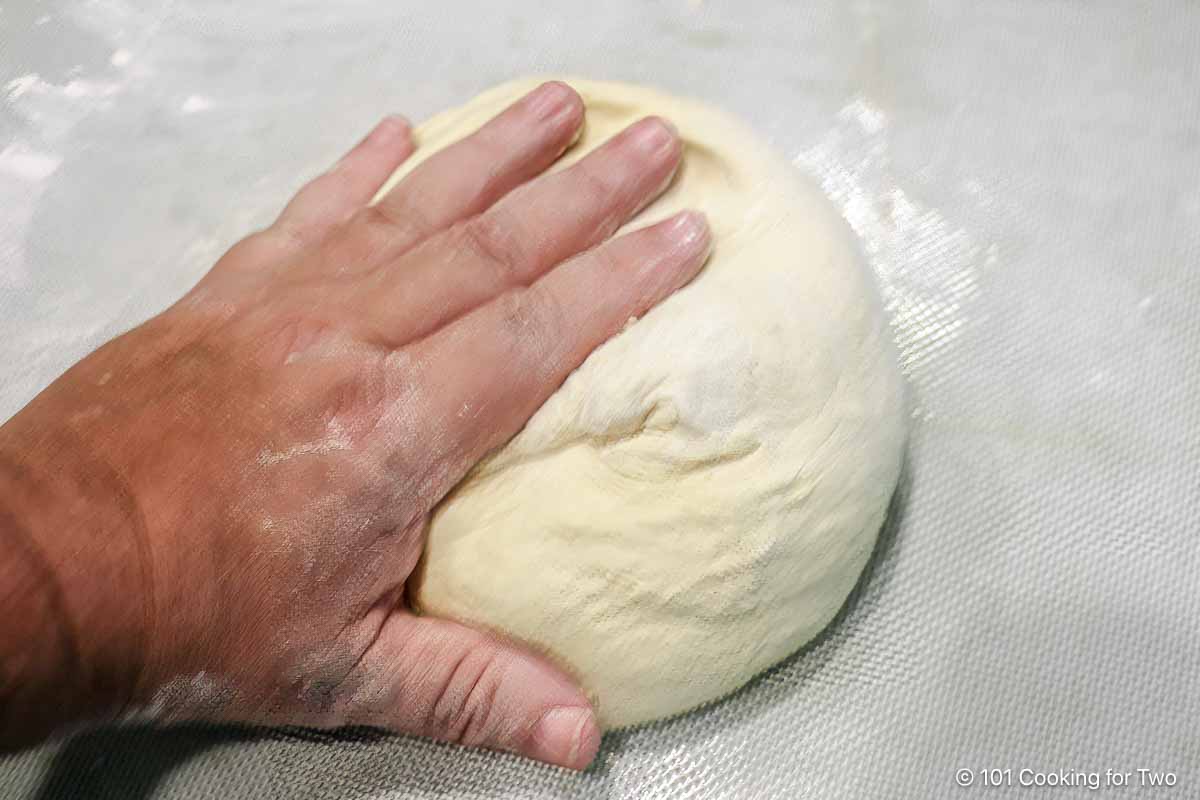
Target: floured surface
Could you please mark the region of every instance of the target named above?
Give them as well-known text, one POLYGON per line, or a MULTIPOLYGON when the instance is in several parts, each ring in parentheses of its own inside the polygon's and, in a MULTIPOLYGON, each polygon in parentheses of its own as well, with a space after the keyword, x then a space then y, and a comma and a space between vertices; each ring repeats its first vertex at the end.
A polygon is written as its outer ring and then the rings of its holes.
MULTIPOLYGON (((847 613, 820 642, 713 709, 607 738, 595 770, 579 777, 505 756, 406 740, 203 732, 100 733, 0 761, 5 796, 474 798, 967 797, 952 781, 958 767, 1178 770, 1181 797, 1200 785, 1200 587, 1196 530, 1200 453, 1200 95, 1200 9, 1189 3, 1029 2, 691 2, 583 4, 553 16, 544 4, 432 3, 419 15, 395 3, 330 4, 299 0, 278 5, 111 1, 5 5, 0 162, 0 409, 9 414, 85 350, 178 297, 234 238, 271 218, 304 173, 321 170, 386 110, 422 118, 518 74, 584 74, 656 85, 730 109, 819 179, 862 240, 892 316, 917 407, 898 516, 847 613)), ((1079 789, 1054 789, 1054 799, 1108 796, 1079 789)), ((987 790, 990 797, 1029 797, 1018 788, 987 790)))
MULTIPOLYGON (((715 251, 697 279, 591 354, 509 444, 475 469, 435 511, 414 596, 421 611, 501 631, 544 652, 574 674, 593 701, 602 727, 611 729, 669 717, 719 699, 814 638, 842 606, 872 550, 898 476, 906 425, 902 386, 889 327, 851 231, 824 195, 753 131, 715 108, 646 87, 569 78, 588 108, 580 141, 558 166, 568 165, 645 115, 658 114, 675 123, 684 146, 682 167, 668 191, 625 226, 636 229, 686 207, 704 210, 713 228, 715 251)), ((471 133, 541 81, 509 82, 435 118, 416 131, 423 157, 471 133)))

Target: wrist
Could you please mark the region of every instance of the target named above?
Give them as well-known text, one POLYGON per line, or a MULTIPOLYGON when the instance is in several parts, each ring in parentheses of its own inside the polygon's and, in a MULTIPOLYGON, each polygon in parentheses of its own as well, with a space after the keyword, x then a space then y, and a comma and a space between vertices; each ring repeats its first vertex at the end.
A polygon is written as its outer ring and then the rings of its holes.
POLYGON ((11 747, 33 742, 68 724, 114 717, 129 703, 140 680, 153 627, 153 566, 140 507, 125 478, 89 448, 64 416, 36 415, 37 401, 0 429, 0 596, 4 596, 5 620, 0 623, 0 743, 11 747))

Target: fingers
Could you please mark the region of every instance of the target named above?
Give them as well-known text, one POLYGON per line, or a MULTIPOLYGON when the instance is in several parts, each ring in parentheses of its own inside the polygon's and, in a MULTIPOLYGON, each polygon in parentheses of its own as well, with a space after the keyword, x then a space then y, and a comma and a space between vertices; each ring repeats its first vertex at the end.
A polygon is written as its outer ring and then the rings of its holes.
POLYGON ((431 156, 375 204, 374 222, 383 226, 389 254, 394 256, 428 236, 464 218, 480 213, 509 191, 548 168, 573 141, 583 120, 583 102, 575 91, 562 82, 550 82, 540 86, 466 138, 431 156))
POLYGON ((534 759, 574 769, 583 769, 594 759, 601 735, 588 700, 570 678, 543 658, 498 638, 449 621, 403 614, 390 618, 362 665, 355 699, 351 701, 350 723, 372 725, 464 744, 511 751, 534 759))
POLYGON ((348 218, 368 202, 396 169, 413 151, 411 132, 408 122, 396 115, 381 120, 371 132, 328 171, 306 184, 287 205, 275 225, 300 242, 307 244, 323 236, 329 229, 348 218))
POLYGON ((414 363, 427 365, 420 378, 433 407, 419 409, 436 429, 454 432, 432 444, 441 450, 435 454, 448 469, 446 490, 485 454, 509 439, 569 374, 596 347, 695 276, 708 255, 711 234, 703 217, 696 212, 683 212, 656 225, 620 236, 559 266, 529 287, 510 290, 408 349, 414 363))
POLYGON ((556 264, 603 241, 665 189, 680 162, 681 144, 675 132, 661 119, 648 118, 634 124, 567 170, 542 176, 508 194, 489 209, 424 241, 393 265, 379 271, 364 285, 364 307, 390 341, 401 342, 416 339, 507 289, 531 283, 556 264))

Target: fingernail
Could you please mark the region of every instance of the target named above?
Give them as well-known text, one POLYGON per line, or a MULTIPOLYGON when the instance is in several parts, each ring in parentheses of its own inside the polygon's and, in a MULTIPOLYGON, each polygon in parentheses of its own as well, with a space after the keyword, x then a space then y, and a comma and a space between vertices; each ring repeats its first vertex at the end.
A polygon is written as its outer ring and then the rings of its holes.
POLYGON ((540 120, 547 120, 553 118, 563 111, 568 108, 574 93, 571 89, 561 82, 548 82, 535 89, 527 98, 529 110, 540 120))
POLYGON ((585 707, 559 707, 548 711, 536 725, 532 735, 533 757, 573 769, 581 770, 587 767, 594 758, 599 747, 600 735, 592 710, 585 707))
POLYGON ((676 215, 668 225, 667 233, 675 242, 678 247, 689 249, 702 249, 706 250, 711 247, 711 231, 705 215, 701 212, 693 210, 686 210, 676 215))
POLYGON ((677 145, 678 133, 672 124, 661 118, 655 117, 649 117, 637 123, 631 133, 635 146, 650 157, 659 158, 674 150, 677 145))

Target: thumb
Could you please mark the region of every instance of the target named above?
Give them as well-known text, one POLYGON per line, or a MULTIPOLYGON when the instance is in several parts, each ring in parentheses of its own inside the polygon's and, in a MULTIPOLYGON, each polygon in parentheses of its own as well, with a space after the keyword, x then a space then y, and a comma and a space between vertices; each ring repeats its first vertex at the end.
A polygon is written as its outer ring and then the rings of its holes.
POLYGON ((360 665, 358 685, 353 694, 351 721, 449 741, 515 752, 534 759, 574 769, 584 769, 594 760, 601 736, 590 703, 576 683, 546 659, 502 638, 450 621, 401 613, 390 617, 360 665))

